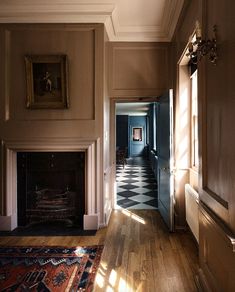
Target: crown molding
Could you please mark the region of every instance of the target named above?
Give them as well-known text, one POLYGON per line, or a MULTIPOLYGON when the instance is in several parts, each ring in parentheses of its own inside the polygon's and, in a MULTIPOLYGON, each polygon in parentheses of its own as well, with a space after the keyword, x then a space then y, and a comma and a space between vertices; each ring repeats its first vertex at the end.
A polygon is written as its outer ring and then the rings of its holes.
POLYGON ((65 2, 64 0, 53 0, 49 1, 43 0, 0 0, 0 23, 104 23, 110 41, 160 42, 167 42, 171 41, 181 10, 183 6, 184 0, 166 0, 164 11, 162 17, 161 25, 130 25, 126 26, 121 24, 119 14, 118 5, 116 0, 88 0, 70 0, 65 2))
POLYGON ((105 23, 106 30, 109 37, 110 41, 125 41, 148 42, 165 42, 170 41, 168 37, 165 35, 160 26, 150 26, 152 25, 146 26, 122 26, 119 21, 118 13, 118 9, 115 9, 112 14, 109 20, 108 19, 105 23))
POLYGON ((37 1, 21 0, 10 0, 6 1, 0 1, 0 23, 104 23, 108 17, 110 17, 115 7, 113 0, 104 0, 101 4, 99 0, 92 0, 88 1, 82 0, 71 0, 66 2, 61 0, 53 0, 49 1, 41 0, 37 1))
POLYGON ((172 39, 177 23, 178 20, 185 1, 183 0, 170 0, 172 1, 167 1, 164 11, 163 16, 163 30, 167 36, 170 42, 171 38, 172 39))
POLYGON ((109 37, 110 41, 137 41, 142 42, 140 41, 147 42, 170 42, 172 38, 178 19, 184 3, 184 0, 167 0, 166 3, 161 21, 162 25, 154 26, 156 25, 135 26, 137 25, 129 26, 124 26, 120 24, 119 19, 119 15, 118 10, 119 9, 115 8, 110 18, 111 19, 106 20, 105 25, 107 33, 109 37))

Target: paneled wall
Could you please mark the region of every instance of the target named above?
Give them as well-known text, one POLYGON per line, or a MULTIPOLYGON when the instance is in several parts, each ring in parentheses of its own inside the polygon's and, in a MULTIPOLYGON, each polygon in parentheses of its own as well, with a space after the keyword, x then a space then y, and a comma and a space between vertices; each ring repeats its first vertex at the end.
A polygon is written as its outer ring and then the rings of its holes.
MULTIPOLYGON (((177 30, 175 37, 175 65, 180 60, 189 37, 194 31, 196 18, 201 22, 203 38, 212 38, 213 25, 217 25, 218 62, 215 66, 205 57, 199 62, 198 69, 199 117, 199 157, 200 161, 199 174, 200 213, 199 240, 200 268, 199 277, 203 291, 235 291, 235 285, 234 277, 235 265, 235 190, 234 186, 235 176, 234 166, 235 162, 235 125, 233 121, 235 112, 234 95, 235 97, 233 72, 235 64, 233 56, 235 51, 235 2, 231 0, 223 1, 213 0, 205 1, 188 1, 177 30)), ((179 89, 180 86, 176 72, 174 82, 179 89)))
MULTIPOLYGON (((1 24, 0 29, 0 138, 2 141, 17 140, 24 140, 63 138, 96 140, 97 138, 101 138, 101 147, 100 151, 101 165, 100 173, 103 173, 102 168, 102 161, 103 153, 102 149, 103 141, 103 117, 104 55, 104 29, 103 25, 97 24, 88 25, 84 24, 16 24, 1 24), (67 55, 68 61, 68 91, 70 107, 63 109, 30 109, 26 108, 26 84, 25 55, 55 55, 62 54, 67 55)), ((102 198, 98 198, 96 204, 103 204, 102 198)), ((4 177, 5 168, 3 163, 2 176, 4 177)), ((3 214, 5 206, 3 204, 0 209, 3 214)), ((99 184, 102 190, 103 182, 99 184)), ((5 196, 3 191, 0 196, 5 196)), ((101 213, 101 222, 103 216, 101 213)), ((100 206, 96 207, 101 210, 100 206)))
POLYGON ((9 133, 8 128, 2 134, 12 135, 23 135, 22 131, 26 130, 27 135, 35 135, 34 127, 38 125, 36 135, 53 135, 57 136, 59 132, 65 134, 69 135, 73 134, 77 136, 94 135, 96 130, 100 130, 95 128, 95 120, 99 118, 101 112, 97 106, 101 91, 99 79, 102 81, 99 70, 99 62, 98 57, 102 57, 103 52, 99 50, 99 40, 103 43, 101 26, 77 25, 1 25, 1 49, 0 53, 1 63, 1 102, 3 105, 1 108, 0 117, 3 122, 1 129, 2 131, 6 125, 13 124, 15 130, 9 133), (26 108, 26 77, 24 55, 49 55, 61 54, 65 54, 68 58, 68 87, 70 103, 69 109, 59 110, 30 110, 26 108), (82 131, 78 131, 78 128, 74 126, 74 122, 88 126, 88 129, 81 127, 82 131), (41 121, 47 121, 47 127, 41 127, 41 121), (26 121, 34 121, 29 125, 32 127, 25 127, 26 121), (73 121, 73 126, 69 127, 71 121, 73 121), (16 127, 20 127, 20 131, 16 131, 16 127), (62 126, 58 121, 63 121, 62 126), (56 122, 59 126, 55 129, 56 122))
POLYGON ((172 85, 172 77, 170 69, 171 53, 171 47, 170 43, 126 43, 110 43, 109 70, 109 96, 119 98, 128 97, 136 97, 159 96, 168 90, 172 85))
POLYGON ((234 187, 235 175, 234 165, 235 161, 235 133, 234 116, 235 112, 234 93, 234 72, 235 61, 233 57, 235 50, 235 16, 233 12, 235 8, 235 3, 231 0, 221 2, 208 0, 205 8, 204 21, 207 25, 205 32, 208 37, 212 36, 213 25, 217 24, 218 34, 218 61, 216 67, 205 60, 205 78, 199 80, 202 86, 201 115, 204 121, 201 125, 201 149, 202 165, 201 188, 201 199, 212 211, 210 220, 214 223, 208 224, 205 223, 209 213, 201 212, 201 237, 203 241, 201 245, 200 259, 203 274, 206 275, 207 282, 210 286, 214 284, 213 290, 226 291, 231 291, 235 290, 234 272, 235 268, 235 189, 234 187), (218 253, 215 257, 215 251, 213 246, 215 241, 218 253), (213 236, 215 240, 210 239, 213 236))

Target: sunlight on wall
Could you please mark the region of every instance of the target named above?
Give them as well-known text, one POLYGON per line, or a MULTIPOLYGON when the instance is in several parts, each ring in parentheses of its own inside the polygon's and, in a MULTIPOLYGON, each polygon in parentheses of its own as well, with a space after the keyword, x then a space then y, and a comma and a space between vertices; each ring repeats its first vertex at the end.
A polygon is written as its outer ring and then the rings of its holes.
POLYGON ((184 111, 180 116, 180 127, 181 131, 187 127, 188 123, 188 115, 187 111, 184 111))
POLYGON ((183 155, 188 148, 188 138, 189 137, 185 136, 183 137, 182 137, 180 142, 179 145, 181 156, 181 159, 183 155))
POLYGON ((189 95, 188 88, 185 88, 182 93, 181 95, 180 93, 180 114, 181 114, 188 110, 188 108, 189 104, 188 106, 189 101, 188 97, 189 95))
POLYGON ((190 110, 189 105, 190 107, 189 100, 189 91, 187 87, 185 87, 179 97, 179 124, 177 132, 177 139, 178 143, 177 152, 177 163, 178 167, 183 168, 187 168, 189 167, 190 159, 189 150, 188 152, 190 140, 189 129, 190 117, 189 112, 190 110))

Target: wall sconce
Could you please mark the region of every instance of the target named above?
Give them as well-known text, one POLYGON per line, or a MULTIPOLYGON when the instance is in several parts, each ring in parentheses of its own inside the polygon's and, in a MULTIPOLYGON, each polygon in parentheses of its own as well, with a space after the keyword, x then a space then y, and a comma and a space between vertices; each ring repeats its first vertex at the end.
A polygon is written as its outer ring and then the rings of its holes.
POLYGON ((213 31, 214 35, 212 39, 204 40, 202 38, 202 34, 200 25, 199 21, 196 21, 196 27, 195 36, 193 39, 192 37, 189 39, 188 52, 186 55, 190 58, 190 62, 194 64, 196 64, 200 61, 202 57, 208 55, 210 61, 215 65, 218 57, 217 54, 217 44, 216 35, 217 29, 215 24, 213 27, 213 31))

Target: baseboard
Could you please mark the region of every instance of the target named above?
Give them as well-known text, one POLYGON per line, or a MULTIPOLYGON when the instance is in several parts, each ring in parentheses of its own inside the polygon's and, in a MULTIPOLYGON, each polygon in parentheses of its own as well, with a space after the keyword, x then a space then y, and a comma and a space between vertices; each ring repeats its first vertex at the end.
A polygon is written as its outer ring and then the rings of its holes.
POLYGON ((199 275, 196 275, 195 278, 195 282, 198 292, 206 292, 203 288, 200 282, 200 279, 199 275))
POLYGON ((83 229, 86 230, 98 230, 99 228, 99 223, 98 225, 99 219, 99 218, 98 214, 88 215, 85 214, 83 217, 83 229))
POLYGON ((198 291, 201 292, 213 292, 209 286, 207 282, 206 278, 202 269, 200 268, 199 267, 198 283, 201 290, 198 291))
POLYGON ((9 216, 0 216, 0 230, 3 231, 10 231, 14 230, 17 226, 17 214, 13 214, 9 216))
POLYGON ((175 231, 187 231, 188 229, 188 227, 186 226, 181 226, 177 225, 174 227, 175 231))

